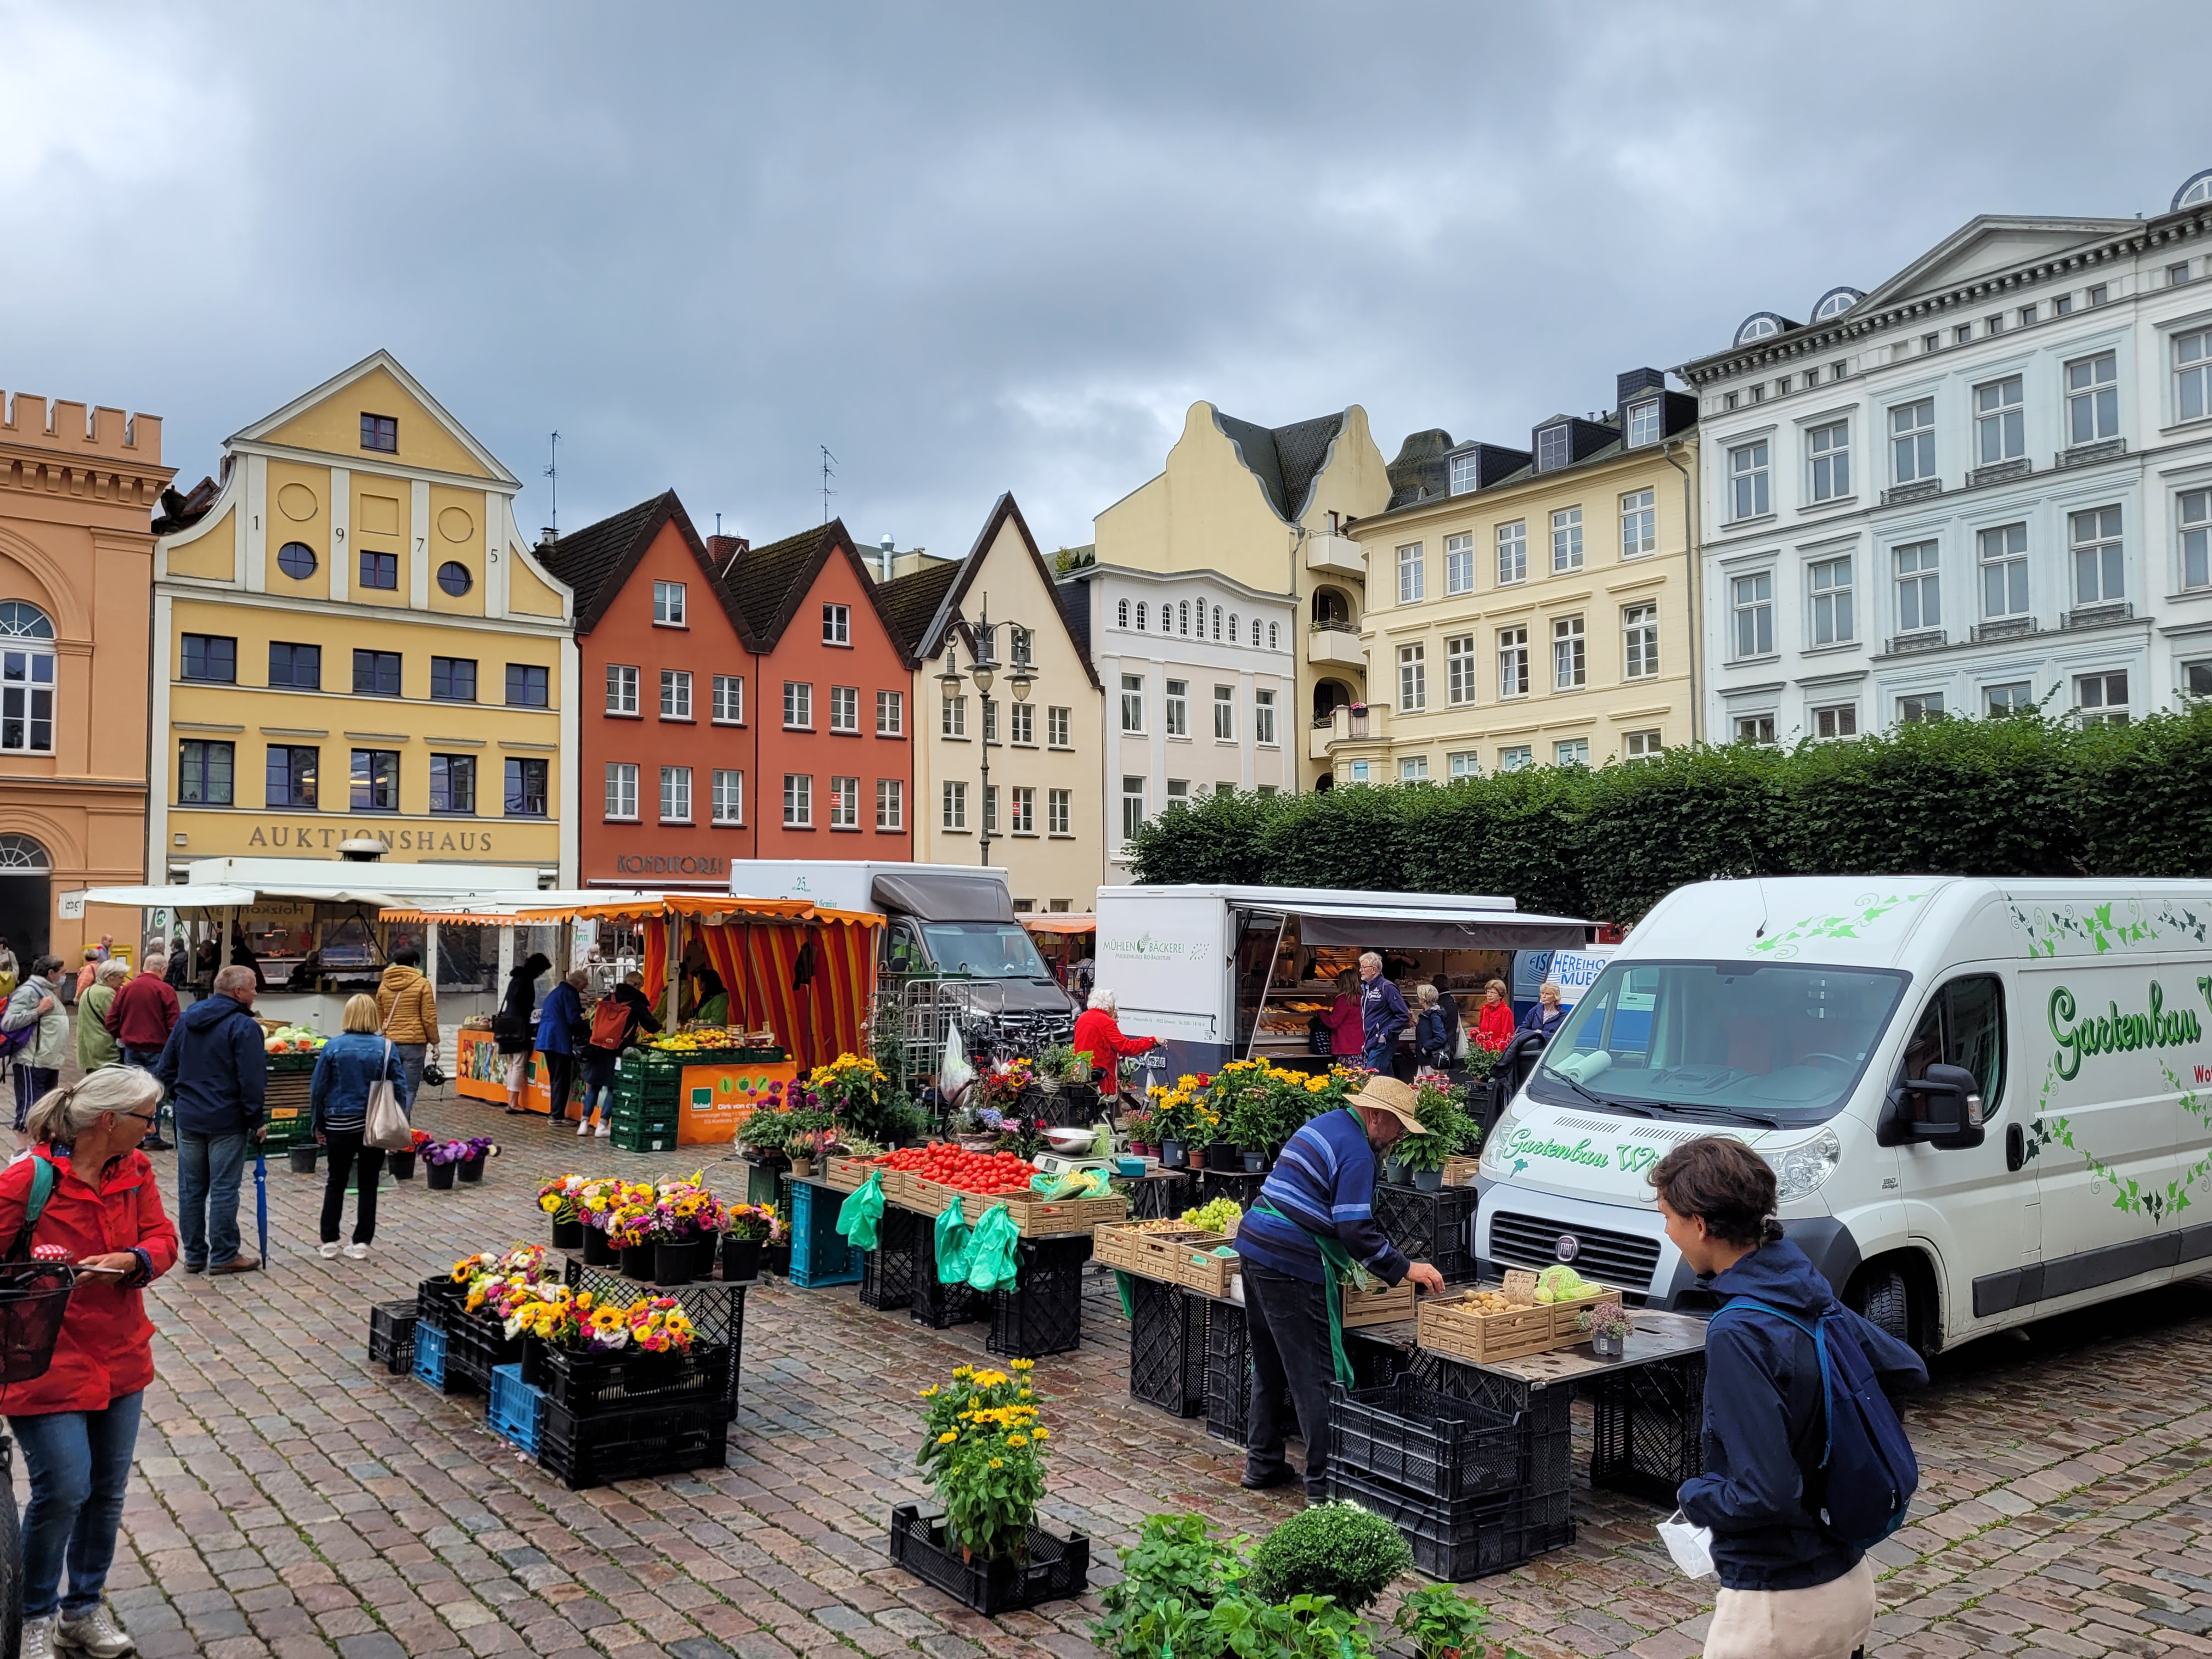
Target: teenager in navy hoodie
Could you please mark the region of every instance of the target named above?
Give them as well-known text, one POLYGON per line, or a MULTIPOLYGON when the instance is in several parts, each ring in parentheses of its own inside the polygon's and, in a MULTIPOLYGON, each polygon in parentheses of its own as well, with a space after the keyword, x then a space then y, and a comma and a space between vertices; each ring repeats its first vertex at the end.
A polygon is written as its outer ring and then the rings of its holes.
MULTIPOLYGON (((1876 1611, 1872 1569, 1861 1551, 1832 1534, 1820 1520, 1824 1427, 1822 1374, 1812 1338, 1776 1318, 1740 1315, 1713 1327, 1707 1336, 1701 1474, 1681 1485, 1677 1499, 1686 1519, 1709 1529, 1721 1589, 1704 1650, 1705 1659, 1848 1659, 1864 1650, 1876 1611)), ((1916 1352, 1838 1304, 1832 1288, 1798 1247, 1783 1237, 1771 1167, 1741 1141, 1716 1135, 1684 1143, 1657 1164, 1650 1176, 1668 1237, 1722 1303, 1742 1297, 1782 1310, 1809 1325, 1837 1311, 1858 1339, 1884 1389, 1892 1393, 1926 1382, 1927 1370, 1916 1352)))

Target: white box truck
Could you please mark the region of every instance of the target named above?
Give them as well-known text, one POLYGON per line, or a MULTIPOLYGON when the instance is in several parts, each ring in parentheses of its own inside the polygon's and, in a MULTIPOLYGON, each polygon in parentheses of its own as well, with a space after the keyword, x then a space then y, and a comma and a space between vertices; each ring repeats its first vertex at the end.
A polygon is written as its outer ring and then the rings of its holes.
POLYGON ((1762 878, 1695 884, 1672 892, 1641 921, 1579 1001, 1484 1146, 1475 1251, 1489 1270, 1562 1261, 1662 1308, 1711 1305, 1665 1235, 1647 1177, 1660 1157, 1687 1139, 1719 1133, 1743 1139, 1775 1168, 1783 1224, 1848 1303, 1924 1352, 2212 1267, 2212 884, 2179 881, 2000 880, 1929 877, 1762 878))

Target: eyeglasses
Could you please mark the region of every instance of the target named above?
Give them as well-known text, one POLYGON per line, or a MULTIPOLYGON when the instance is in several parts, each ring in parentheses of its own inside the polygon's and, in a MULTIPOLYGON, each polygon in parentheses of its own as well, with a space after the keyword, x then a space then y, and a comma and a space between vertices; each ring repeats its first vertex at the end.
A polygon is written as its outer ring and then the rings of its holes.
POLYGON ((151 1115, 133 1113, 124 1113, 119 1115, 146 1124, 158 1126, 160 1115, 158 1109, 151 1115))

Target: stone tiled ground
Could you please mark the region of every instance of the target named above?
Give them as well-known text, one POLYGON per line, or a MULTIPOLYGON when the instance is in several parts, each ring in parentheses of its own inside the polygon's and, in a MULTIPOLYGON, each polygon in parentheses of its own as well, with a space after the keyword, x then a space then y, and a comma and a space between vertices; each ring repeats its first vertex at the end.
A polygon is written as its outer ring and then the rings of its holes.
MULTIPOLYGON (((484 1430, 479 1398, 441 1399, 364 1364, 366 1310, 470 1250, 540 1235, 528 1200, 541 1178, 575 1167, 686 1173, 712 1151, 636 1158, 465 1103, 431 1100, 420 1114, 426 1127, 504 1135, 507 1149, 478 1190, 431 1195, 418 1180, 386 1194, 382 1235, 369 1262, 321 1261, 313 1249, 320 1181, 271 1170, 273 1272, 211 1281, 173 1273, 153 1292, 161 1379, 151 1392, 112 1595, 149 1658, 520 1653, 759 1658, 919 1649, 930 1659, 1089 1659, 1082 1603, 984 1621, 890 1565, 883 1549, 889 1507, 924 1493, 910 1467, 915 1389, 981 1351, 981 1326, 939 1333, 859 1306, 854 1289, 756 1291, 746 1316, 743 1404, 726 1469, 569 1494, 484 1430)), ((1908 1413, 1924 1474, 1916 1522, 1881 1548, 1883 1655, 2212 1653, 2212 1279, 1960 1352, 1908 1413)), ((1105 1568, 1147 1512, 1194 1509, 1237 1531, 1261 1532, 1291 1511, 1294 1498, 1238 1490, 1239 1456, 1201 1429, 1130 1401, 1125 1390, 1127 1329, 1103 1278, 1087 1300, 1084 1347, 1037 1367, 1059 1435, 1048 1518, 1090 1531, 1105 1568)), ((1676 1659, 1697 1651, 1710 1595, 1674 1576, 1651 1530, 1659 1512, 1627 1498, 1583 1492, 1578 1544, 1474 1588, 1495 1609, 1503 1638, 1534 1659, 1617 1653, 1676 1659)), ((716 1186, 741 1191, 740 1165, 708 1163, 716 1186)))

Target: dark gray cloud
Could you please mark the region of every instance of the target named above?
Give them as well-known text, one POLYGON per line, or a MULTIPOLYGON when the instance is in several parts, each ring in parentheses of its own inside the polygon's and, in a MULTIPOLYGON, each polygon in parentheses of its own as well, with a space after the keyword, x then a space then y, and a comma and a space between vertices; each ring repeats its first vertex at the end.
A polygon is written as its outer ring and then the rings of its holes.
POLYGON ((1195 397, 1271 424, 1362 402, 1386 451, 1416 427, 1509 440, 1553 410, 1601 406, 1619 368, 1680 362, 1718 345, 1752 309, 1800 316, 1829 285, 1870 286, 1973 214, 2155 212, 2212 149, 2187 83, 2160 77, 2203 52, 2208 14, 2194 5, 562 5, 0 7, 0 102, 9 132, 0 182, 10 295, 0 385, 156 411, 187 479, 212 468, 221 438, 380 345, 390 348, 529 484, 525 526, 544 523, 545 434, 563 433, 562 520, 571 526, 673 484, 701 521, 772 538, 818 518, 817 445, 840 457, 836 506, 859 537, 964 548, 998 489, 1013 489, 1047 544, 1088 540, 1091 515, 1152 473, 1195 397))

